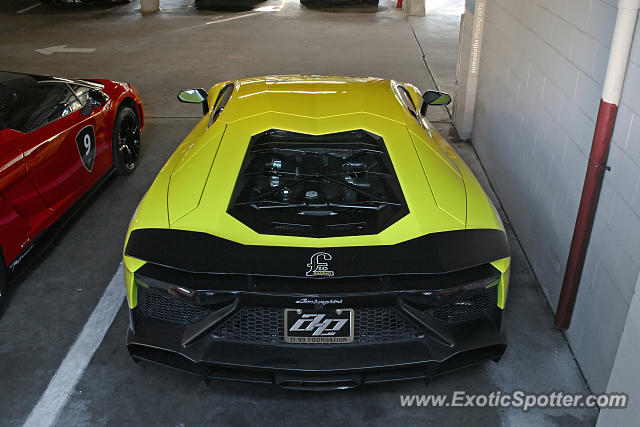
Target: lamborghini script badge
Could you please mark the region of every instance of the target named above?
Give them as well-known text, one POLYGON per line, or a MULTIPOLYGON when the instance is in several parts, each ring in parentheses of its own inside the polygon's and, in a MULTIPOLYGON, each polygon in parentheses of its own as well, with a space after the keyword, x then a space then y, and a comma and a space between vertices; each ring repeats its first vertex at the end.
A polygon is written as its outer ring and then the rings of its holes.
POLYGON ((312 277, 323 276, 334 276, 334 271, 329 270, 328 262, 333 258, 330 254, 323 252, 319 252, 311 255, 310 262, 306 265, 310 269, 306 272, 306 276, 312 277))

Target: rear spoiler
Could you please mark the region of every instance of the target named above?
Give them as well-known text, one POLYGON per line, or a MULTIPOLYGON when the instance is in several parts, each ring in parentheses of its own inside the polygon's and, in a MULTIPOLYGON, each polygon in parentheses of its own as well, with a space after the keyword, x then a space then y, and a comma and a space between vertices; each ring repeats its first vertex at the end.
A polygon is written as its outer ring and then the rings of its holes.
POLYGON ((393 245, 307 248, 302 247, 245 245, 205 233, 171 229, 138 229, 131 232, 124 254, 156 265, 193 273, 225 274, 312 278, 317 279, 416 274, 440 274, 453 272, 489 263, 511 255, 505 231, 493 229, 471 229, 433 233, 393 245))

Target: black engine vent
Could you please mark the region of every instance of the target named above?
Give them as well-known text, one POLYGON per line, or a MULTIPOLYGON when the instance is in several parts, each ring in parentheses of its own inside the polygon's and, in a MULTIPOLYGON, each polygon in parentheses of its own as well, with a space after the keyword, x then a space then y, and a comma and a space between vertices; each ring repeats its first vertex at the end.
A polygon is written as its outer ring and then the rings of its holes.
POLYGON ((281 130, 271 129, 252 137, 230 201, 228 213, 259 233, 316 237, 376 234, 403 217, 409 212, 398 181, 382 138, 364 130, 357 130, 321 135, 311 135, 281 130))
POLYGON ((137 306, 144 316, 153 318, 164 321, 186 325, 195 323, 207 317, 210 313, 209 309, 180 301, 176 298, 168 295, 165 291, 157 289, 137 286, 137 306))
POLYGON ((497 308, 498 286, 493 286, 490 288, 486 288, 475 291, 454 302, 448 304, 435 307, 430 310, 433 317, 444 322, 451 323, 461 323, 476 320, 490 315, 497 308))

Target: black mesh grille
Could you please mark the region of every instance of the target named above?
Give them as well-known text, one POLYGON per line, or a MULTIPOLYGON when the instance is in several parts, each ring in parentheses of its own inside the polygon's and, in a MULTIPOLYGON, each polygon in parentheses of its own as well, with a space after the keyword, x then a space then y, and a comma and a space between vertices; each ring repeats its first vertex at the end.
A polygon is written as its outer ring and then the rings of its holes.
POLYGON ((420 333, 415 325, 393 307, 374 307, 361 309, 355 311, 355 336, 354 341, 361 343, 369 343, 390 342, 416 338, 420 333))
POLYGON ((430 309, 432 316, 437 319, 449 323, 460 323, 477 319, 488 316, 496 307, 497 301, 497 293, 498 285, 487 289, 483 289, 468 295, 461 299, 449 304, 443 305, 430 309))
POLYGON ((169 322, 185 325, 194 323, 203 319, 209 314, 209 310, 205 308, 186 303, 168 295, 165 291, 137 286, 137 301, 138 307, 145 316, 169 322))
POLYGON ((216 330, 215 329, 214 335, 220 338, 270 344, 284 342, 284 310, 280 309, 264 307, 243 307, 216 330))
MULTIPOLYGON (((216 338, 264 344, 284 344, 284 309, 280 308, 260 307, 244 307, 213 332, 216 338)), ((354 315, 354 344, 370 344, 410 340, 419 338, 421 333, 416 325, 392 307, 373 307, 369 308, 356 308, 354 315)))

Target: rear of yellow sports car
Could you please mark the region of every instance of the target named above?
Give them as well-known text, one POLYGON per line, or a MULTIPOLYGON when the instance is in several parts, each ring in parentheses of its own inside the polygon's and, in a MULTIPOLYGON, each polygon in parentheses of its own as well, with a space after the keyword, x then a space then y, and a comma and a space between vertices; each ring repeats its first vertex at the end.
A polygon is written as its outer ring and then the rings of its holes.
POLYGON ((220 83, 209 89, 204 116, 163 167, 132 219, 124 250, 125 277, 131 320, 127 344, 133 359, 152 361, 200 375, 206 379, 219 378, 271 383, 290 388, 333 389, 401 379, 426 378, 489 359, 497 360, 507 346, 499 327, 509 280, 509 247, 500 218, 469 169, 420 112, 421 95, 414 86, 381 79, 326 76, 273 76, 220 83))

